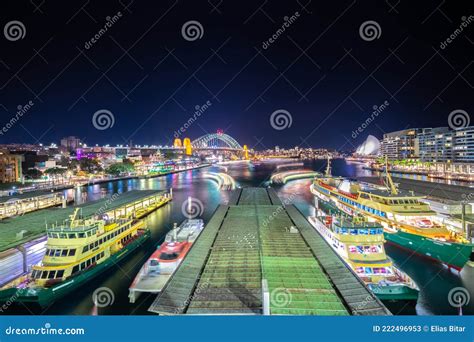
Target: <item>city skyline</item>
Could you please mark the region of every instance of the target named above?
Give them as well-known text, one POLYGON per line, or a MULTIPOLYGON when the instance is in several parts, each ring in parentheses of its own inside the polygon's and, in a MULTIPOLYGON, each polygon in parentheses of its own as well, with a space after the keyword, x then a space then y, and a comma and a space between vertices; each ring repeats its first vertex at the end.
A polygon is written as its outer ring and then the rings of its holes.
POLYGON ((126 4, 116 1, 74 7, 43 5, 39 7, 27 2, 6 5, 6 22, 17 20, 24 26, 24 36, 0 39, 2 65, 0 75, 3 80, 0 114, 2 128, 20 111, 24 112, 10 129, 0 135, 0 143, 40 142, 48 144, 65 136, 76 135, 90 145, 121 144, 159 145, 172 143, 175 133, 188 122, 193 121, 181 136, 195 138, 221 129, 255 149, 282 147, 322 147, 340 150, 354 150, 370 134, 380 138, 384 133, 408 128, 449 126, 448 117, 455 110, 472 113, 472 105, 469 101, 471 64, 465 50, 470 48, 470 26, 472 21, 466 9, 448 4, 437 7, 431 3, 399 4, 349 1, 332 5, 300 2, 285 4, 227 4, 213 5, 207 2, 188 4, 169 1, 156 5, 157 16, 138 3, 126 4), (106 129, 97 129, 93 120, 95 114, 104 112, 112 115, 106 129), (186 36, 185 24, 196 22, 198 36, 186 36), (281 116, 284 128, 271 126, 273 113, 281 116), (370 117, 375 118, 354 138, 354 133, 370 117), (464 29, 452 39, 446 40, 460 27, 464 29))

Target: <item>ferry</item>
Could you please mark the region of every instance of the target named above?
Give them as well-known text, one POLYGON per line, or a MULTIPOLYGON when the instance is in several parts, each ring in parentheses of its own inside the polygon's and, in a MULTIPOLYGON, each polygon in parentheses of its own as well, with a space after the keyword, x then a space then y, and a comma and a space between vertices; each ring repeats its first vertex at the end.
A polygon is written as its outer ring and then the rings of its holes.
POLYGON ((166 236, 164 241, 149 258, 142 267, 129 288, 129 299, 131 303, 134 303, 141 293, 148 293, 157 294, 162 290, 187 254, 195 240, 197 239, 204 227, 204 223, 202 219, 187 219, 178 227, 176 223, 171 231, 166 236))
MULTIPOLYGON (((380 223, 383 227, 386 241, 426 257, 433 259, 459 271, 469 259, 474 245, 458 233, 448 230, 436 213, 430 209, 429 204, 422 202, 423 196, 417 196, 411 191, 399 191, 393 182, 389 172, 386 172, 386 183, 384 188, 379 189, 354 181, 340 177, 332 177, 330 171, 330 160, 328 160, 326 175, 315 178, 310 188, 313 195, 319 200, 335 204, 339 209, 352 216, 364 216, 370 221, 380 223)), ((388 164, 386 160, 386 170, 388 170, 388 164)))
POLYGON ((406 274, 394 266, 392 262, 385 253, 383 227, 378 223, 346 217, 339 217, 325 214, 319 207, 316 216, 311 216, 307 219, 333 249, 369 288, 379 299, 393 301, 417 301, 419 289, 413 280, 406 274))
POLYGON ((123 259, 133 251, 141 246, 150 235, 144 220, 128 218, 109 219, 107 215, 100 217, 83 218, 78 207, 63 224, 46 226, 47 240, 45 254, 40 264, 32 266, 32 271, 0 288, 0 303, 37 303, 42 307, 48 306, 53 302, 75 290, 123 259))

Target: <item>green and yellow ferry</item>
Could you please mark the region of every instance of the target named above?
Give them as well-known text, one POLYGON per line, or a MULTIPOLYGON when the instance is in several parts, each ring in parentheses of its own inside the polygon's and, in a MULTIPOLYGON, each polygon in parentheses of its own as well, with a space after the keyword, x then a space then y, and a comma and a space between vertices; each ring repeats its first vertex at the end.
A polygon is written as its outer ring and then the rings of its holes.
POLYGON ((76 209, 69 219, 62 224, 46 227, 47 237, 46 251, 41 263, 32 267, 31 272, 0 288, 0 303, 37 303, 43 307, 48 305, 86 283, 118 262, 140 246, 151 235, 144 220, 128 218, 109 219, 106 215, 101 219, 94 217, 85 219, 80 217, 80 209, 76 209))
POLYGON ((395 266, 392 261, 386 254, 384 246, 385 242, 382 225, 376 222, 369 222, 361 217, 351 217, 327 202, 318 201, 314 217, 309 215, 308 220, 330 246, 346 263, 379 299, 391 301, 417 301, 419 289, 415 282, 406 274, 395 266))
POLYGON ((457 270, 461 269, 469 259, 474 245, 458 233, 448 230, 433 210, 425 203, 421 201, 422 196, 416 196, 413 192, 399 191, 392 180, 390 174, 386 171, 386 189, 378 189, 362 185, 358 182, 340 177, 333 177, 330 173, 330 163, 328 159, 328 167, 325 175, 315 178, 311 187, 311 192, 320 200, 335 204, 339 209, 352 216, 364 216, 370 221, 379 223, 383 226, 385 239, 391 243, 426 257, 433 259, 457 270))

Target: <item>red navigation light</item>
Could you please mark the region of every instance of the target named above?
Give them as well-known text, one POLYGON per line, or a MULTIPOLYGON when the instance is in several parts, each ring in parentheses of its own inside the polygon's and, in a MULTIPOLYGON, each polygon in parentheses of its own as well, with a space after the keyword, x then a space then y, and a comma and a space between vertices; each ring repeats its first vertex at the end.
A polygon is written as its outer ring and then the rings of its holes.
POLYGON ((223 135, 224 133, 222 129, 218 129, 217 132, 218 135, 223 135))

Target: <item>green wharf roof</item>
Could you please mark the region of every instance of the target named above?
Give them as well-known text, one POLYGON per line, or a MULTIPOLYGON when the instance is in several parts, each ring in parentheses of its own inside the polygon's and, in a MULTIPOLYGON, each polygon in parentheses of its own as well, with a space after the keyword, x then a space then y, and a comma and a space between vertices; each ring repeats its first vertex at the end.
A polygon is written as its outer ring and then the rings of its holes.
POLYGON ((123 193, 114 195, 99 200, 86 203, 65 208, 57 208, 43 209, 20 216, 0 220, 0 252, 19 245, 39 237, 46 233, 46 222, 50 227, 52 223, 61 223, 68 218, 76 208, 81 208, 83 217, 88 217, 94 215, 100 210, 110 211, 130 204, 148 197, 161 194, 163 191, 149 190, 134 190, 123 193), (16 235, 22 231, 25 231, 20 238, 16 235))
POLYGON ((347 266, 293 205, 284 206, 273 189, 247 188, 233 192, 227 205, 220 205, 163 291, 159 294, 149 310, 161 314, 197 314, 201 315, 242 314, 263 314, 264 308, 262 287, 263 279, 267 283, 270 315, 390 315, 388 311, 347 266))

